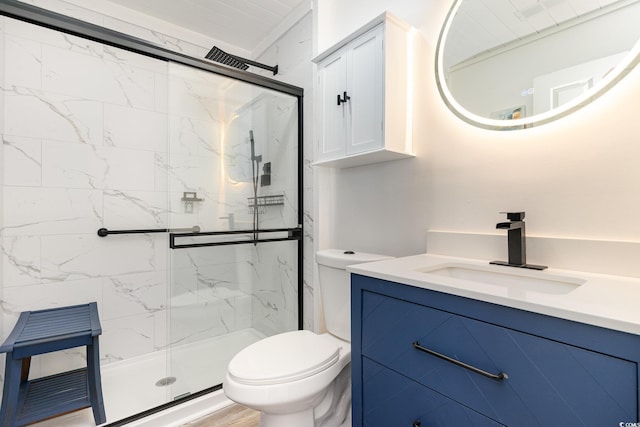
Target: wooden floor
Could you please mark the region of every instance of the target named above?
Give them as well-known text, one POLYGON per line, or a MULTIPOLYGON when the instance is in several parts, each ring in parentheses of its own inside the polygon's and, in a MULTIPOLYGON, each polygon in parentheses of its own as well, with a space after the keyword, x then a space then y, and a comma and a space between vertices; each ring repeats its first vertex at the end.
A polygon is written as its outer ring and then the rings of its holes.
POLYGON ((247 408, 240 405, 235 404, 198 420, 193 421, 184 425, 183 427, 259 427, 259 412, 247 408))

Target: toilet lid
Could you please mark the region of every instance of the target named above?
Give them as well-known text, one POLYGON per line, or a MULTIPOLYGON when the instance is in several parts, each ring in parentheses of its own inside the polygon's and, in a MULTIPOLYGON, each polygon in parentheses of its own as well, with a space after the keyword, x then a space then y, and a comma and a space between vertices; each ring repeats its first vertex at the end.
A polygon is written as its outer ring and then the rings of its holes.
POLYGON ((261 340, 240 351, 229 363, 228 372, 233 379, 240 383, 254 385, 263 385, 284 383, 306 378, 324 370, 336 363, 339 357, 340 348, 336 342, 325 337, 305 330, 278 334, 261 340))

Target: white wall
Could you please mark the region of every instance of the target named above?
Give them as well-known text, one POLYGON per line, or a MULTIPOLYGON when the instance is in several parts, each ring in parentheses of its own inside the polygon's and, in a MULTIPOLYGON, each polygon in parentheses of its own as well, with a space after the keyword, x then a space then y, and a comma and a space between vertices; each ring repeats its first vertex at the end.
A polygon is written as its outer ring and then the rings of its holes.
MULTIPOLYGON (((317 47, 321 51, 386 9, 419 29, 425 41, 422 87, 416 91, 418 107, 414 132, 415 159, 343 170, 327 173, 333 193, 321 195, 321 200, 334 200, 331 211, 324 211, 316 220, 322 244, 395 255, 425 252, 425 230, 432 229, 471 232, 494 233, 495 223, 503 219, 499 211, 522 210, 527 212, 528 233, 534 235, 632 241, 640 241, 640 170, 637 166, 640 150, 636 121, 637 95, 640 90, 640 69, 635 69, 612 90, 592 104, 562 120, 523 131, 501 132, 478 129, 463 122, 447 109, 437 90, 434 74, 434 57, 438 34, 451 2, 435 0, 353 0, 347 4, 338 0, 324 0, 315 2, 317 47), (331 230, 327 231, 324 224, 331 224, 331 230)), ((602 256, 616 257, 610 253, 602 256)))

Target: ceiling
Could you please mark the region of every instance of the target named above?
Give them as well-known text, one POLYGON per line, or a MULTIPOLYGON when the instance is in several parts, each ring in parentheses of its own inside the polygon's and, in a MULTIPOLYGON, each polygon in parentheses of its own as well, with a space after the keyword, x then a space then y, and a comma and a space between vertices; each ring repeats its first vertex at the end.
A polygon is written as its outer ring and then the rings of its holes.
POLYGON ((633 0, 464 0, 460 6, 455 17, 455 25, 452 26, 446 42, 447 64, 456 64, 478 54, 539 33, 551 28, 559 28, 569 22, 574 22, 588 14, 612 7, 614 3, 633 3, 633 0))
MULTIPOLYGON (((463 0, 456 16, 455 24, 451 29, 447 42, 447 64, 455 64, 480 53, 541 32, 549 28, 561 26, 565 22, 579 19, 589 13, 606 8, 615 3, 629 3, 635 0, 463 0)), ((261 42, 268 38, 278 26, 298 8, 305 4, 309 4, 309 0, 106 0, 191 30, 216 40, 253 52, 259 47, 261 42)))
POLYGON ((241 48, 251 52, 266 38, 298 7, 310 0, 108 0, 112 2, 205 35, 209 37, 241 48))

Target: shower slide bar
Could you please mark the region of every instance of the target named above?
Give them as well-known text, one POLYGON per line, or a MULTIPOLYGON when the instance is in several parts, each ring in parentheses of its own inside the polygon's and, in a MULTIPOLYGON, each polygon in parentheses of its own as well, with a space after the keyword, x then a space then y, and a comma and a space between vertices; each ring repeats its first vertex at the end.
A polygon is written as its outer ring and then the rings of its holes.
POLYGON ((101 228, 97 230, 97 235, 101 237, 105 237, 111 234, 144 234, 153 233, 174 232, 197 233, 200 231, 200 227, 196 225, 190 228, 172 229, 149 229, 127 230, 109 230, 106 228, 101 228))
POLYGON ((186 233, 170 233, 169 243, 170 249, 181 249, 203 247, 233 245, 250 244, 296 240, 302 240, 302 227, 294 228, 269 229, 247 230, 239 230, 212 232, 186 233), (247 235, 256 236, 260 234, 268 234, 271 233, 287 233, 287 237, 261 238, 253 237, 248 239, 240 240, 231 240, 211 242, 178 244, 175 239, 178 238, 212 236, 237 235, 247 235))

